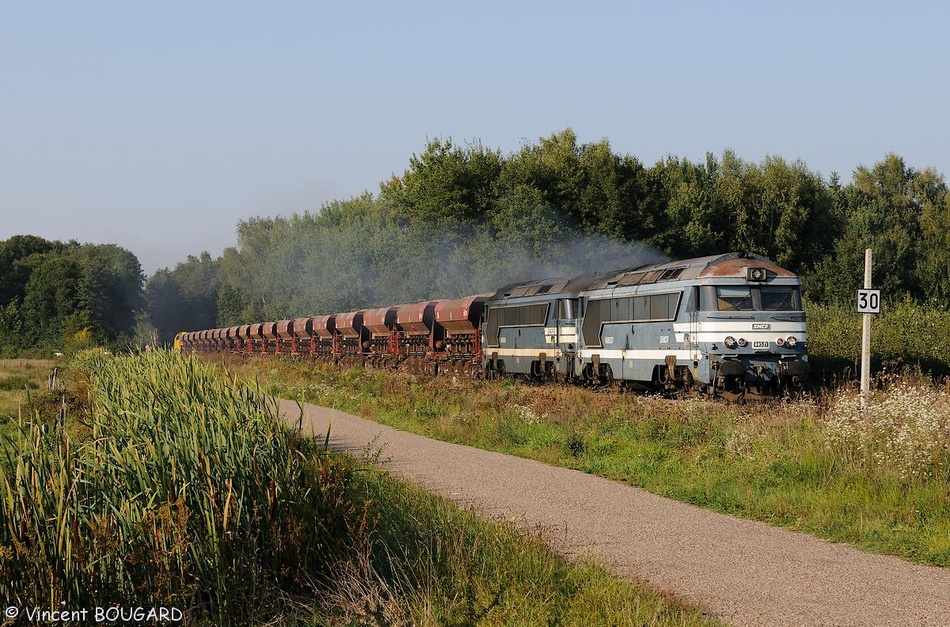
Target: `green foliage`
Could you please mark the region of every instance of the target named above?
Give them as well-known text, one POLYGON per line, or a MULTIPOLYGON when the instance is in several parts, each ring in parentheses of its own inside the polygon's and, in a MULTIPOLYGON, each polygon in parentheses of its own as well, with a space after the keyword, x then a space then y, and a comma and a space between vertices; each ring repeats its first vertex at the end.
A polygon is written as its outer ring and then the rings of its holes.
POLYGON ((0 377, 0 390, 9 391, 16 390, 31 389, 35 390, 39 388, 39 384, 34 381, 23 376, 9 376, 7 377, 0 377))
POLYGON ((0 274, 0 303, 8 303, 22 300, 26 294, 26 286, 34 266, 43 255, 52 251, 61 249, 65 246, 59 242, 51 242, 36 236, 28 235, 24 236, 14 236, 4 241, 0 241, 0 266, 3 270, 0 274))
POLYGON ((500 153, 486 149, 479 142, 464 148, 455 147, 450 140, 435 139, 429 142, 424 153, 410 157, 410 167, 401 178, 395 178, 381 184, 381 197, 393 203, 411 224, 441 232, 484 222, 496 204, 495 183, 501 170, 502 162, 500 153))
POLYGON ((7 266, 0 281, 0 354, 12 355, 26 351, 43 352, 62 349, 65 341, 78 331, 88 328, 95 342, 118 344, 128 340, 134 330, 136 313, 143 308, 142 290, 143 278, 139 263, 133 254, 117 246, 51 242, 30 236, 17 236, 0 243, 0 257, 7 266))
MULTIPOLYGON (((950 376, 950 357, 941 338, 950 337, 950 312, 922 306, 906 297, 898 300, 886 299, 881 313, 872 318, 872 371, 887 369, 893 372, 902 368, 917 369, 935 378, 950 376)), ((818 305, 805 301, 808 324, 808 351, 814 377, 819 383, 854 378, 860 362, 861 316, 855 313, 853 302, 846 305, 818 305)))
POLYGON ((699 612, 632 585, 591 564, 570 565, 534 537, 522 537, 513 525, 489 523, 434 496, 324 452, 319 443, 296 437, 277 416, 274 401, 201 361, 159 351, 117 359, 98 349, 80 352, 70 363, 71 372, 88 385, 91 413, 83 430, 77 430, 72 417, 49 419, 40 414, 16 425, 0 456, 0 592, 10 604, 47 609, 117 605, 176 607, 185 610, 188 624, 256 624, 287 621, 306 624, 398 624, 508 622, 515 616, 534 623, 540 616, 560 624, 707 625, 699 612))
POLYGON ((944 192, 941 199, 929 200, 923 204, 920 216, 921 234, 921 252, 917 259, 918 272, 921 283, 924 287, 922 299, 932 306, 945 307, 950 300, 950 227, 950 194, 944 192))
POLYGON ((678 258, 709 255, 726 250, 726 234, 721 226, 728 222, 717 188, 717 181, 719 177, 719 164, 713 155, 707 154, 705 163, 693 164, 687 160, 671 157, 657 163, 648 173, 654 193, 660 195, 655 201, 654 212, 663 214, 661 220, 663 228, 647 237, 647 241, 678 258))
POLYGON ((26 286, 26 294, 22 306, 26 345, 35 344, 51 345, 65 334, 71 334, 86 325, 91 317, 88 311, 81 310, 79 293, 81 277, 81 270, 77 259, 72 255, 49 255, 37 264, 30 276, 26 286))
MULTIPOLYGON (((743 249, 762 254, 803 276, 806 295, 819 304, 850 303, 862 277, 864 247, 876 250, 875 281, 891 299, 904 296, 942 308, 950 301, 950 201, 943 178, 932 170, 915 170, 894 154, 870 168, 856 168, 853 181, 843 186, 836 173, 825 179, 802 163, 767 155, 759 164, 742 160, 731 150, 696 163, 671 156, 647 168, 633 156, 615 154, 607 139, 583 145, 569 128, 505 155, 475 142, 461 147, 446 139, 431 140, 420 155, 412 155, 406 172, 381 183, 379 194, 329 202, 316 212, 247 220, 238 224, 238 245, 214 260, 206 253, 152 276, 146 289, 152 321, 165 342, 177 332, 488 292, 517 280, 608 270, 660 260, 665 254, 679 259, 743 249)), ((20 324, 15 311, 0 317, 0 327, 20 324)))
POLYGON ((92 330, 88 327, 78 331, 63 339, 63 353, 68 356, 74 355, 80 352, 94 348, 98 344, 93 336, 92 330))
POLYGON ((601 567, 589 563, 571 564, 548 549, 543 536, 522 535, 512 523, 488 523, 469 510, 463 510, 407 484, 393 482, 377 471, 361 473, 354 485, 355 496, 369 505, 368 517, 376 521, 372 533, 372 549, 364 559, 349 565, 343 587, 332 596, 336 601, 332 617, 325 617, 317 624, 456 625, 692 625, 714 624, 695 609, 683 609, 678 603, 607 574, 601 567))
POLYGON ((947 199, 947 187, 944 178, 931 169, 919 171, 907 166, 901 157, 891 154, 872 168, 861 166, 856 169, 853 184, 841 190, 844 209, 844 231, 834 243, 834 250, 817 264, 815 272, 806 285, 812 299, 824 302, 849 302, 858 287, 863 286, 864 250, 870 247, 874 252, 873 284, 890 297, 897 298, 907 295, 917 300, 934 303, 945 308, 947 301, 934 298, 947 293, 947 262, 946 233, 940 229, 950 221, 950 206, 947 199))
POLYGON ((57 363, 50 360, 25 360, 21 359, 9 360, 0 360, 0 437, 11 429, 11 422, 15 422, 18 412, 29 407, 41 388, 45 389, 47 384, 47 377, 57 363))
POLYGON ((173 271, 162 269, 151 276, 145 286, 144 295, 149 315, 149 321, 157 330, 161 341, 169 343, 178 331, 189 329, 192 324, 197 329, 218 327, 218 278, 220 261, 212 259, 206 251, 198 257, 189 256, 185 262, 179 263, 173 271))

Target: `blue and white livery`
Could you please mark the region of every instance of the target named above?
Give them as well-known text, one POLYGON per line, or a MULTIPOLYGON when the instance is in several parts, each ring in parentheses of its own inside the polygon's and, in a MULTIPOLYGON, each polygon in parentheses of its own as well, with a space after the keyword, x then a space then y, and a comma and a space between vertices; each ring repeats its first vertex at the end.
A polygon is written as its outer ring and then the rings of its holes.
POLYGON ((668 391, 695 390, 713 394, 776 394, 801 386, 808 374, 806 325, 798 276, 761 256, 739 252, 637 267, 596 277, 539 281, 502 288, 487 301, 483 322, 483 366, 486 374, 519 373, 535 379, 582 380, 601 384, 618 380, 623 386, 668 391))

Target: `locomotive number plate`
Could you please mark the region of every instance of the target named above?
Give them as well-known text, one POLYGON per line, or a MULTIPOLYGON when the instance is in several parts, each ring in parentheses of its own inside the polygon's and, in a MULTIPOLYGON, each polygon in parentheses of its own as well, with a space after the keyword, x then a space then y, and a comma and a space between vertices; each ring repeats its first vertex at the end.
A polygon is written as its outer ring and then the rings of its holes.
POLYGON ((753 343, 753 347, 756 348, 768 348, 770 343, 767 341, 754 341, 753 343))

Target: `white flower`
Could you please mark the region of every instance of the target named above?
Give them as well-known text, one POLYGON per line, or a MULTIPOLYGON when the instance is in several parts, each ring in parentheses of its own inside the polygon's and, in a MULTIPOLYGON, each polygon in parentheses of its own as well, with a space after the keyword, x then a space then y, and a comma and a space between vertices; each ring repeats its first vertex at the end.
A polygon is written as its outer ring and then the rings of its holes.
POLYGON ((948 465, 947 449, 950 442, 950 398, 945 390, 927 386, 915 385, 902 381, 884 391, 871 394, 865 409, 861 410, 860 397, 855 391, 846 391, 837 394, 830 408, 830 418, 825 428, 829 443, 860 453, 875 464, 894 468, 905 478, 931 476, 948 465))

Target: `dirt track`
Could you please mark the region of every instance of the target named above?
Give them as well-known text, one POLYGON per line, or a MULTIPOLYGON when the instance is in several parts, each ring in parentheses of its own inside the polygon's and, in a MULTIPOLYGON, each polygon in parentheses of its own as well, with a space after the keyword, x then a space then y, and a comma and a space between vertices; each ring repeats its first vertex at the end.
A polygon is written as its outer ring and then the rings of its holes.
MULTIPOLYGON (((652 495, 645 491, 567 469, 552 467, 533 461, 433 440, 403 432, 335 410, 306 405, 302 429, 323 439, 330 424, 330 447, 353 452, 382 449, 381 462, 392 473, 487 514, 515 518, 531 528, 541 524, 557 542, 556 549, 568 556, 591 556, 622 575, 643 580, 656 589, 669 591, 706 609, 709 614, 737 625, 907 625, 950 626, 950 570, 916 565, 894 557, 873 555, 811 537, 711 512, 652 495)), ((282 401, 281 408, 290 423, 297 424, 299 413, 296 403, 282 401)))

